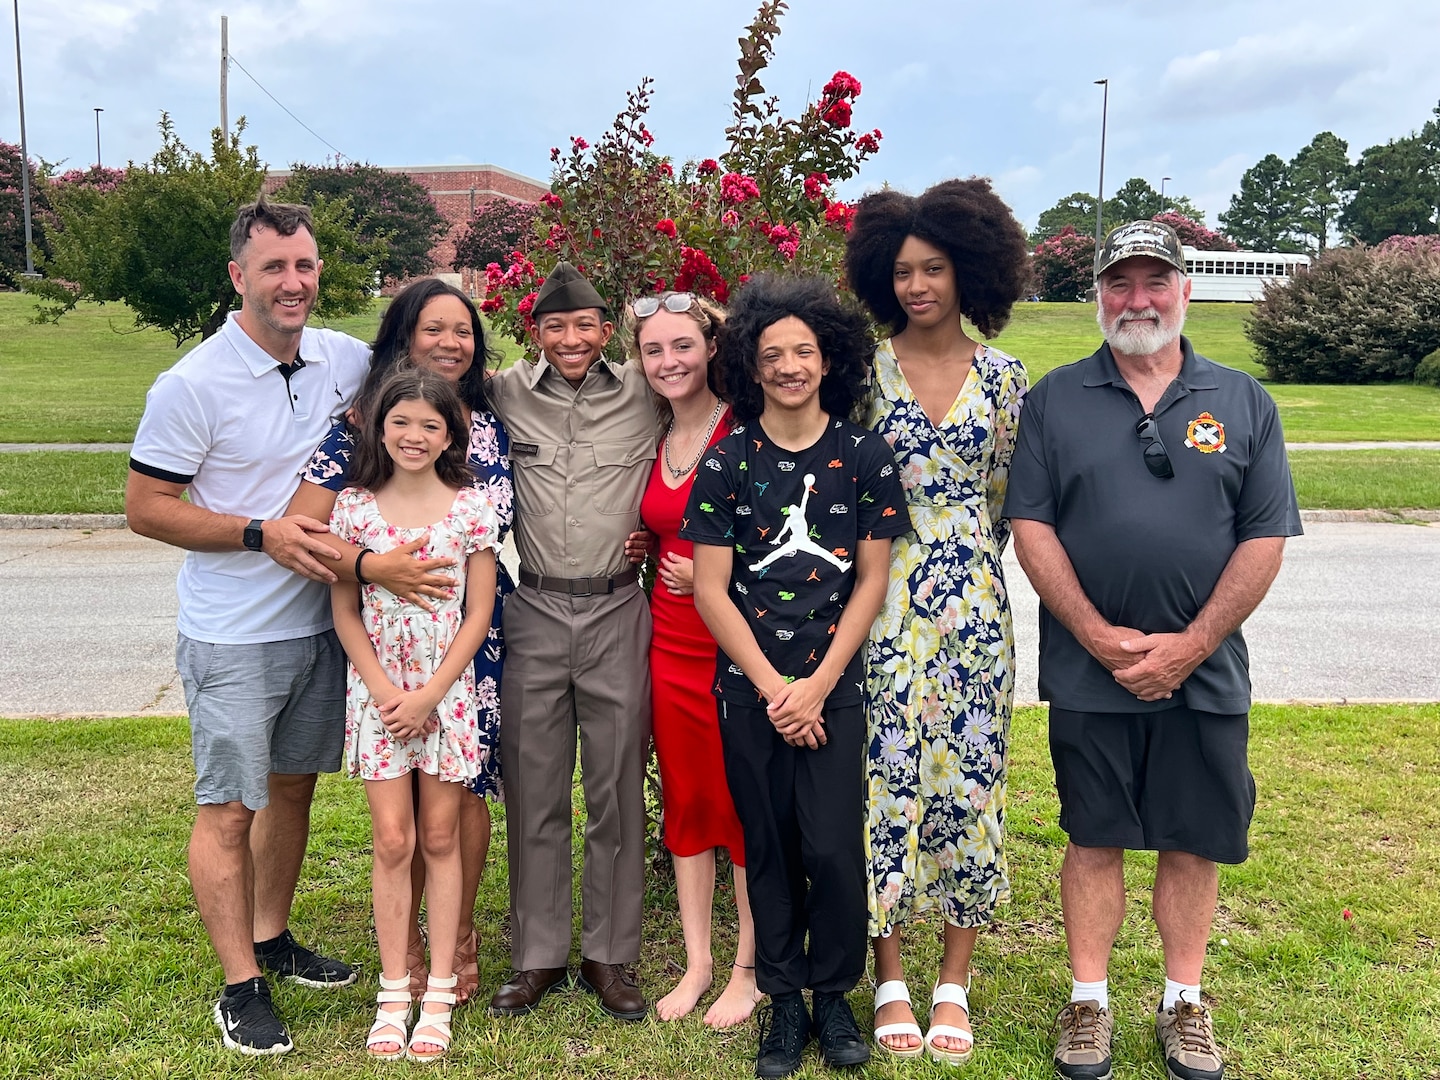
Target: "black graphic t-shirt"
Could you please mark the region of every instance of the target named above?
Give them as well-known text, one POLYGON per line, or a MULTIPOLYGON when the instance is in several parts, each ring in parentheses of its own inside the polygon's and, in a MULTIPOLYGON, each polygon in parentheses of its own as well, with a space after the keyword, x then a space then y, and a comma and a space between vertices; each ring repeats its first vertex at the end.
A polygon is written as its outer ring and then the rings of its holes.
MULTIPOLYGON (((824 434, 810 447, 794 453, 773 444, 758 422, 736 429, 713 447, 697 470, 680 537, 700 544, 735 547, 729 595, 744 615, 762 652, 779 673, 792 680, 812 675, 826 654, 855 580, 853 563, 860 540, 890 538, 908 531, 910 522, 892 451, 881 437, 844 419, 832 418, 824 434)), ((742 671, 721 650, 717 664, 716 694, 727 701, 752 706, 764 699, 742 671)), ((827 705, 851 705, 860 702, 864 675, 860 649, 827 699, 827 705)))

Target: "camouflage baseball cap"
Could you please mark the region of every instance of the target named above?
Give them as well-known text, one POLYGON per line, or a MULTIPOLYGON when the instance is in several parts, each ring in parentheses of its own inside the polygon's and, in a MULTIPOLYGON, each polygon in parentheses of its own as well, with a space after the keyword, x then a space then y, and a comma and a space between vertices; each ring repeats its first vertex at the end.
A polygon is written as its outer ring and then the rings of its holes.
POLYGON ((1094 270, 1096 280, 1109 268, 1126 259, 1139 256, 1153 257, 1173 267, 1183 275, 1187 269, 1181 241, 1170 226, 1150 220, 1141 220, 1117 227, 1107 235, 1099 251, 1094 270))

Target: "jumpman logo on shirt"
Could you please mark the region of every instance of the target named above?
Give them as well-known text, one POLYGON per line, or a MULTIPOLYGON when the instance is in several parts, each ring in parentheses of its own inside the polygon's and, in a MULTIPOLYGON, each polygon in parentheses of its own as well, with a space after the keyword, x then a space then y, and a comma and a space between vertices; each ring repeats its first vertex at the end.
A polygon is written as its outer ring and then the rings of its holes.
POLYGON ((806 516, 809 495, 816 478, 812 472, 804 476, 804 493, 799 504, 790 504, 786 509, 785 522, 770 543, 776 550, 758 562, 750 565, 749 570, 756 572, 761 571, 778 559, 793 556, 803 551, 825 560, 844 572, 848 571, 852 565, 850 561, 841 559, 812 540, 809 535, 810 529, 806 516))

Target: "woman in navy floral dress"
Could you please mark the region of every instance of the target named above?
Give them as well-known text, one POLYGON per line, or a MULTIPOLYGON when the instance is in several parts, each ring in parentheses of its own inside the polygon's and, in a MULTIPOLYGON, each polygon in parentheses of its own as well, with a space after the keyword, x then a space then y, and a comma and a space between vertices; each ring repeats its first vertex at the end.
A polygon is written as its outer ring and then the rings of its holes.
POLYGON ((869 641, 867 683, 869 735, 867 851, 876 988, 876 1042, 882 1051, 961 1064, 973 1050, 968 994, 970 961, 978 933, 1010 891, 1003 841, 1006 772, 1014 674, 1013 632, 1000 559, 1009 531, 1000 514, 1027 377, 1021 362, 969 336, 962 315, 986 338, 999 333, 1027 284, 1028 256, 1023 230, 983 178, 942 182, 917 198, 887 190, 862 199, 847 243, 846 268, 853 290, 894 334, 875 352, 874 392, 865 422, 892 445, 913 526, 892 545, 889 590, 869 641), (932 998, 929 1030, 922 1040, 910 1003, 901 960, 901 929, 931 909, 944 921, 944 955, 932 998))
MULTIPOLYGON (((383 317, 372 352, 371 368, 356 404, 357 417, 398 360, 403 358, 453 380, 472 413, 467 461, 494 508, 503 543, 513 521, 513 499, 507 435, 485 399, 486 362, 491 356, 477 311, 463 292, 437 279, 427 277, 408 286, 394 298, 383 317)), ((463 1004, 478 984, 477 943, 472 911, 490 844, 491 824, 487 798, 503 798, 499 752, 499 686, 504 653, 502 610, 504 598, 515 587, 502 565, 497 567, 497 592, 489 635, 474 663, 481 753, 480 773, 470 785, 478 798, 463 800, 460 824, 463 881, 462 916, 455 970, 460 980, 455 992, 463 1004)), ((337 494, 345 487, 356 430, 342 417, 316 451, 288 510, 327 522, 337 494)), ((410 953, 412 994, 425 987, 424 948, 417 918, 424 867, 417 845, 414 925, 410 953)), ((432 594, 430 585, 417 589, 408 582, 387 581, 387 556, 367 556, 362 570, 367 578, 409 598, 432 594)), ((411 555, 418 543, 398 548, 397 563, 415 565, 411 555)), ((355 551, 346 548, 352 566, 355 551)))

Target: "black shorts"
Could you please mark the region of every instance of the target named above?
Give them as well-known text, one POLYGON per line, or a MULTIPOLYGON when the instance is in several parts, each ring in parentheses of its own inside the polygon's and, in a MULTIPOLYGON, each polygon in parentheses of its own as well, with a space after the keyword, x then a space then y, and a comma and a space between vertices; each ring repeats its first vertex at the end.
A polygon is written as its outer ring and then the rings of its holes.
POLYGON ((1060 824, 1076 846, 1186 852, 1217 863, 1241 863, 1248 855, 1248 828, 1253 816, 1256 788, 1247 761, 1248 713, 1229 715, 1199 712, 1182 707, 1147 713, 1081 713, 1052 707, 1049 714, 1049 740, 1060 804, 1060 824))

